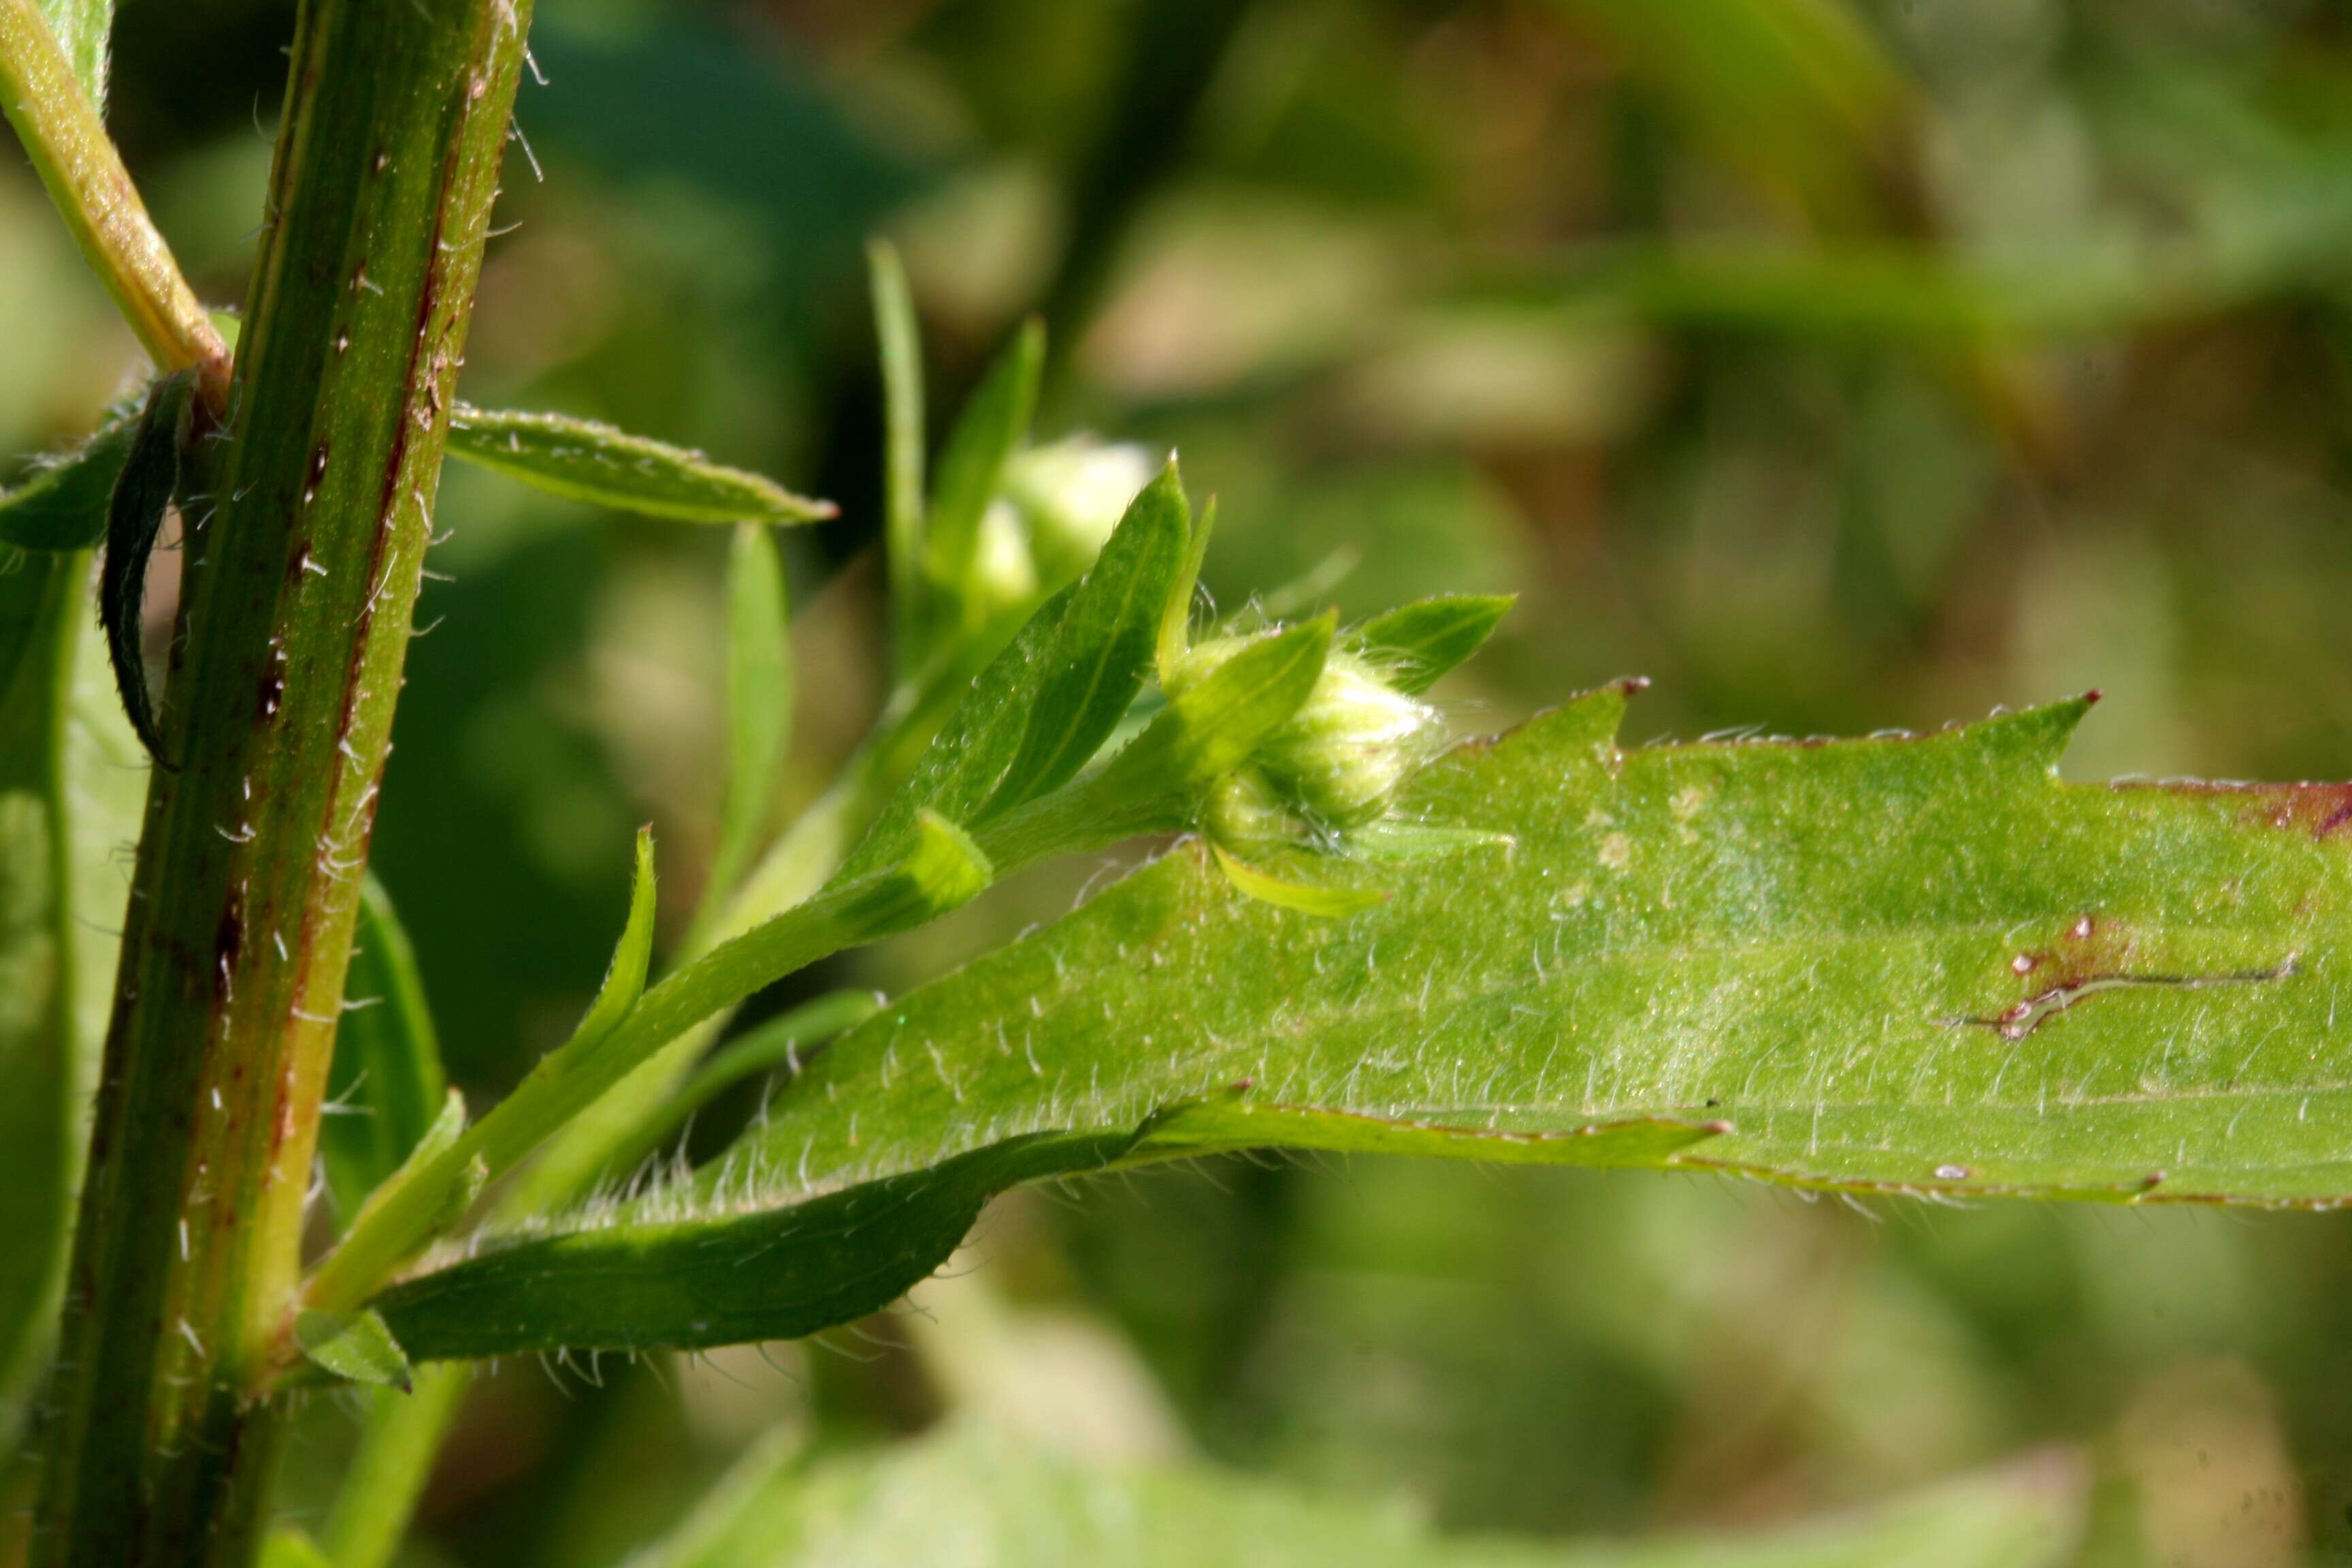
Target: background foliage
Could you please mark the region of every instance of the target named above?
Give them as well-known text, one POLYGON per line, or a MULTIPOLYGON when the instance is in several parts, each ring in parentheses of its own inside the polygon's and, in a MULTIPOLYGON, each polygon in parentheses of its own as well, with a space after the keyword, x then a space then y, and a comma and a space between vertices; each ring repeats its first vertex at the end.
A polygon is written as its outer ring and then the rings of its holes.
MULTIPOLYGON (((1621 673, 1652 676, 1625 735, 1870 731, 2105 688, 2065 764, 2072 776, 2352 774, 2352 668, 2329 656, 2352 563, 2347 499, 2352 30, 2326 5, 2143 0, 1910 0, 1907 4, 1170 0, 780 0, 730 7, 575 0, 546 16, 471 350, 467 395, 605 417, 840 500, 841 521, 786 538, 800 676, 793 776, 819 787, 878 700, 879 405, 859 246, 877 228, 903 247, 947 408, 1027 309, 1055 334, 1040 430, 1091 426, 1183 452, 1192 482, 1222 495, 1211 586, 1294 583, 1353 616, 1437 589, 1522 594, 1496 646, 1438 692, 1461 729, 1490 729, 1621 673)), ((2052 1441, 2084 1445, 2119 1497, 2112 1535, 2169 1563, 2273 1564, 2352 1552, 2352 1424, 2342 1311, 2352 1234, 2325 1216, 1823 1204, 1706 1177, 1499 1169, 1356 1157, 1342 1163, 1235 1161, 1014 1197, 982 1226, 979 1274, 828 1344, 544 1378, 526 1363, 483 1381, 426 1502, 417 1562, 605 1563, 674 1519, 756 1430, 804 1422, 828 1440, 923 1427, 950 1405, 1007 1412, 1085 1451, 1167 1458, 1185 1452, 1416 1510, 1451 1529, 1573 1533, 1773 1521, 1886 1494, 2052 1441)), ((627 888, 629 827, 651 818, 665 847, 664 908, 682 921, 719 832, 720 535, 593 515, 453 466, 425 598, 375 857, 409 918, 451 1073, 481 1104, 564 1034, 600 976, 627 888)), ((289 17, 282 5, 199 0, 123 12, 110 119, 173 247, 210 299, 241 295, 289 17)), ((136 355, 16 160, 0 170, 0 449, 27 452, 88 428, 136 355)), ((841 984, 897 989, 1068 907, 1086 868, 1028 878, 920 936, 801 977, 762 1014, 841 984)), ((298 1462, 330 1476, 344 1415, 322 1403, 298 1462)), ((749 1089, 703 1112, 701 1149, 757 1110, 749 1089)))

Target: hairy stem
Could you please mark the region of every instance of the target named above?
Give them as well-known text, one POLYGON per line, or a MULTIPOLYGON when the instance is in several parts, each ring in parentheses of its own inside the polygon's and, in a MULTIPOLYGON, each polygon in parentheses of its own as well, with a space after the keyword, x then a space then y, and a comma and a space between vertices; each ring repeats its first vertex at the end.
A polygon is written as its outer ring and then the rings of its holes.
POLYGON ((293 1297, 320 1108, 446 429, 528 22, 529 0, 304 0, 226 446, 207 455, 217 494, 192 500, 186 580, 163 719, 164 749, 178 769, 152 774, 68 1284, 63 1373, 47 1436, 38 1550, 42 1562, 76 1564, 234 1563, 250 1560, 276 1420, 248 1396, 293 1297))
MULTIPOLYGON (((145 350, 160 370, 194 369, 205 404, 217 415, 226 408, 230 372, 229 352, 181 273, 148 215, 66 52, 35 0, 0 0, 0 104, 86 258, 106 285, 145 350)), ((103 32, 91 38, 83 28, 73 40, 78 48, 103 57, 103 32)), ((94 81, 100 75, 93 66, 84 73, 94 81)))

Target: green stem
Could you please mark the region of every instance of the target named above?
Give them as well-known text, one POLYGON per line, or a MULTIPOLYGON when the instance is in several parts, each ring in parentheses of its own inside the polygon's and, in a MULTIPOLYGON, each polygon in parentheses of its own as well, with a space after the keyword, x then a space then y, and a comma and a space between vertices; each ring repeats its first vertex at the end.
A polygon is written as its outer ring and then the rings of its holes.
POLYGON ((149 216, 97 111, 35 0, 0 0, 0 108, 17 132, 39 176, 79 245, 159 370, 194 369, 207 406, 217 416, 228 406, 230 355, 149 216))
POLYGON ((305 1201, 364 860, 439 471, 443 442, 528 23, 529 0, 307 0, 301 7, 227 445, 217 455, 217 510, 194 531, 162 727, 175 770, 152 775, 72 1264, 58 1409, 47 1431, 37 1560, 61 1564, 232 1564, 250 1561, 278 1420, 252 1398, 295 1293, 305 1201))
POLYGON ((470 1384, 473 1368, 468 1362, 431 1363, 416 1369, 410 1391, 379 1388, 367 1391, 369 1406, 360 1446, 345 1473, 320 1543, 335 1568, 381 1568, 392 1561, 427 1480, 444 1433, 454 1419, 470 1384))

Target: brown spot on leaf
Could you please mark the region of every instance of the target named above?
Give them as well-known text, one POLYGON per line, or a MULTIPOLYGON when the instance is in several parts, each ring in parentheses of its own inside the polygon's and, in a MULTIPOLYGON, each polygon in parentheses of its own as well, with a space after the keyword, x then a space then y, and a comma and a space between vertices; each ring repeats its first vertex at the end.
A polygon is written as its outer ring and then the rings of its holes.
POLYGON ((2157 784, 2121 783, 2112 787, 2126 791, 2154 789, 2174 794, 2231 799, 2242 804, 2241 820, 2247 825, 2304 831, 2315 839, 2324 839, 2352 824, 2352 783, 2296 783, 2276 784, 2196 781, 2157 784))

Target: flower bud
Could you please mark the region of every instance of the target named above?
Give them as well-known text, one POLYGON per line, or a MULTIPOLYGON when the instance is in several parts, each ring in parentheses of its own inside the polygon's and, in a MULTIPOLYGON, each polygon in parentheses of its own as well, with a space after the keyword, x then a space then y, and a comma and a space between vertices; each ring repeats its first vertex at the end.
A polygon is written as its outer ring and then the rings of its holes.
POLYGON ((1032 603, 1039 595, 1039 574, 1021 521, 1012 507, 1001 499, 991 502, 981 518, 972 565, 972 588, 976 596, 991 610, 1032 603))
MULTIPOLYGON (((1307 699, 1292 718, 1271 734, 1252 760, 1265 789, 1262 797, 1251 795, 1245 769, 1212 801, 1213 811, 1226 814, 1234 829, 1265 834, 1268 825, 1264 807, 1302 817, 1318 829, 1345 831, 1382 816, 1403 784, 1430 756, 1443 737, 1437 711, 1390 686, 1373 667, 1350 654, 1333 652, 1307 699)), ((1245 639, 1228 637, 1206 642, 1188 651, 1169 676, 1171 692, 1181 691, 1207 675, 1244 646, 1245 639)))
POLYGON ((1001 489, 1026 519, 1040 575, 1049 584, 1073 579, 1091 563, 1118 524, 1129 503, 1153 476, 1154 464, 1139 446, 1106 444, 1081 435, 1052 445, 1025 449, 1008 460, 1001 489))
POLYGON ((1306 837, 1305 826, 1288 810, 1263 773, 1255 767, 1245 766, 1216 781, 1204 805, 1201 826, 1213 842, 1243 856, 1254 857, 1282 847, 1294 845, 1306 837))

